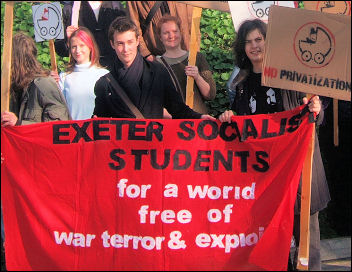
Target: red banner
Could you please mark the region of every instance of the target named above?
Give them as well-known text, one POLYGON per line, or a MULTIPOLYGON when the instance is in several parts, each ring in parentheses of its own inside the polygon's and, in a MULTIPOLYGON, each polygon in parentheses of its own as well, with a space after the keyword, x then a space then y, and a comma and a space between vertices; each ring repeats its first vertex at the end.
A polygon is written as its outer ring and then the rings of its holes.
POLYGON ((308 114, 300 108, 278 114, 234 117, 232 123, 223 123, 206 120, 148 120, 100 118, 78 121, 52 122, 1 129, 1 148, 4 159, 1 168, 1 194, 5 227, 5 245, 7 270, 286 270, 293 225, 293 210, 299 179, 313 126, 308 121, 308 114))

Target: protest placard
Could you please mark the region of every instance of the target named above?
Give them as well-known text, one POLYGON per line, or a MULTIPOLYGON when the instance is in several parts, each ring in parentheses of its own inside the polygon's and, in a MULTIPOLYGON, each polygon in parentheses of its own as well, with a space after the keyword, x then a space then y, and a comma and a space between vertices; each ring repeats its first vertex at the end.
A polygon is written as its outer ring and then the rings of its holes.
MULTIPOLYGON (((304 1, 304 8, 310 10, 320 11, 320 12, 336 14, 351 15, 351 1, 304 1)), ((333 99, 333 113, 334 135, 334 146, 338 146, 339 142, 338 123, 338 101, 337 99, 333 99)))
POLYGON ((326 13, 338 14, 347 15, 351 15, 351 1, 303 1, 305 9, 318 11, 326 13))
POLYGON ((244 20, 248 20, 259 19, 267 23, 268 19, 269 10, 272 5, 276 5, 281 6, 290 7, 294 8, 295 6, 294 1, 228 1, 231 13, 235 31, 238 31, 239 26, 244 20))
POLYGON ((64 39, 64 33, 62 21, 62 14, 61 7, 59 2, 54 2, 52 3, 46 3, 32 6, 33 21, 34 27, 35 41, 40 42, 45 40, 58 39, 64 39))
POLYGON ((55 2, 51 3, 46 3, 32 6, 33 21, 35 38, 36 42, 40 42, 45 40, 49 40, 49 46, 51 61, 51 70, 57 71, 56 57, 54 43, 54 39, 64 39, 64 30, 62 20, 62 12, 61 7, 59 2, 55 2))
POLYGON ((351 16, 323 13, 315 11, 272 6, 270 10, 268 28, 266 39, 266 48, 264 58, 262 81, 263 85, 325 96, 345 100, 351 100, 351 16))

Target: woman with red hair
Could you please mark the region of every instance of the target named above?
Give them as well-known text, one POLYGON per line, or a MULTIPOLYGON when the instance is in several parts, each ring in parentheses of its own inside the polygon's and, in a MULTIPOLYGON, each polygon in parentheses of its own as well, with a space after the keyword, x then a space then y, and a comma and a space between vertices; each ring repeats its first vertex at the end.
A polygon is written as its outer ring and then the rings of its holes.
POLYGON ((99 50, 92 34, 86 27, 80 27, 75 31, 73 32, 69 39, 70 59, 66 72, 60 74, 59 85, 66 99, 69 110, 73 120, 79 120, 88 119, 92 117, 95 104, 95 100, 94 87, 97 80, 102 76, 109 72, 109 71, 101 67, 99 60, 99 50))

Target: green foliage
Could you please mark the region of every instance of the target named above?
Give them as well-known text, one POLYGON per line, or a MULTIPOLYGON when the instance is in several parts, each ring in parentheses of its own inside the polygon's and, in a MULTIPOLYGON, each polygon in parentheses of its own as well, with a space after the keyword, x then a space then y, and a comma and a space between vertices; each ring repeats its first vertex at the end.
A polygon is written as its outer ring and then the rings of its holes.
POLYGON ((304 2, 302 1, 298 1, 298 8, 304 9, 304 2))
POLYGON ((231 74, 233 67, 233 61, 232 46, 235 36, 234 27, 232 21, 231 14, 214 10, 207 9, 203 9, 200 27, 202 38, 201 47, 201 51, 205 56, 213 72, 213 76, 217 87, 217 96, 213 101, 207 102, 210 109, 210 114, 216 116, 229 108, 229 103, 226 91, 226 84, 231 74))
MULTIPOLYGON (((32 12, 32 3, 28 2, 16 2, 14 8, 13 33, 15 33, 19 31, 23 31, 29 35, 34 39, 34 32, 32 12)), ((49 41, 40 42, 36 43, 38 51, 38 59, 45 69, 50 69, 51 65, 49 47, 49 41)), ((3 0, 1 3, 1 55, 3 50, 3 33, 4 21, 5 7, 5 3, 3 0)), ((68 57, 63 58, 57 55, 56 56, 58 71, 65 70, 65 66, 68 61, 68 57)))

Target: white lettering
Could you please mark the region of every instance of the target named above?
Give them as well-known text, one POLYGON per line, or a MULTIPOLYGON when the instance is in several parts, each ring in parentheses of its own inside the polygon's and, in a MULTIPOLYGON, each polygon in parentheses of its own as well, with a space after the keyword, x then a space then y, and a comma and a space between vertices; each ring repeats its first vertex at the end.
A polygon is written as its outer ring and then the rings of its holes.
POLYGON ((238 186, 232 187, 234 186, 225 186, 221 188, 222 187, 203 185, 204 186, 197 185, 193 187, 193 185, 187 185, 187 187, 189 198, 193 199, 199 197, 197 198, 204 199, 206 196, 210 199, 218 199, 222 197, 224 199, 230 199, 231 197, 229 193, 229 192, 233 191, 233 198, 236 199, 240 199, 241 197, 246 200, 251 199, 255 199, 255 183, 252 183, 251 186, 247 186, 242 189, 238 186))
POLYGON ((95 239, 95 235, 91 234, 83 235, 85 234, 80 233, 76 233, 70 232, 68 236, 66 232, 59 233, 58 231, 54 231, 54 235, 56 244, 62 244, 64 240, 66 245, 70 245, 84 247, 90 247, 91 245, 92 240, 95 239))
POLYGON ((120 197, 124 197, 125 190, 126 188, 126 193, 127 197, 132 198, 136 198, 140 196, 142 198, 146 198, 147 190, 151 188, 151 186, 150 184, 146 185, 141 185, 141 187, 138 185, 132 184, 127 186, 128 179, 120 179, 117 185, 118 191, 118 196, 120 197))
POLYGON ((146 249, 147 250, 151 250, 155 249, 157 250, 161 250, 162 244, 162 243, 165 239, 165 237, 159 237, 143 236, 145 237, 123 234, 125 235, 116 234, 110 235, 109 236, 108 231, 104 231, 101 236, 101 238, 103 241, 103 246, 107 248, 111 246, 115 248, 128 248, 132 246, 133 249, 137 250, 140 248, 146 249), (129 242, 132 241, 131 243, 129 242))
POLYGON ((164 197, 178 197, 178 186, 175 184, 167 184, 166 186, 165 184, 164 197))
POLYGON ((254 184, 253 182, 251 187, 247 186, 243 189, 242 194, 242 198, 245 199, 255 199, 255 182, 254 184))
POLYGON ((220 210, 216 209, 210 209, 207 214, 207 215, 209 222, 219 222, 221 220, 222 216, 220 210))
POLYGON ((55 231, 54 232, 55 240, 56 244, 62 244, 63 239, 64 240, 66 244, 67 245, 71 245, 71 243, 73 238, 73 234, 74 233, 70 232, 68 237, 67 238, 67 234, 66 232, 62 232, 59 236, 59 232, 55 231))
POLYGON ((187 223, 191 222, 192 215, 190 211, 186 210, 179 210, 176 215, 174 210, 166 210, 162 211, 156 210, 152 210, 148 211, 149 207, 148 205, 142 205, 137 213, 140 215, 140 223, 146 223, 155 224, 157 219, 158 215, 160 215, 160 219, 162 223, 168 223, 166 224, 174 223, 176 218, 179 223, 187 223), (149 216, 149 221, 148 218, 148 214, 149 216))
POLYGON ((201 233, 196 236, 195 241, 196 245, 202 248, 209 247, 213 248, 217 247, 220 248, 224 248, 225 253, 230 253, 231 249, 234 249, 240 247, 252 246, 255 245, 263 234, 264 230, 264 227, 259 227, 259 239, 257 233, 253 232, 246 235, 247 234, 242 233, 238 234, 211 234, 201 233))

